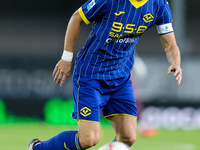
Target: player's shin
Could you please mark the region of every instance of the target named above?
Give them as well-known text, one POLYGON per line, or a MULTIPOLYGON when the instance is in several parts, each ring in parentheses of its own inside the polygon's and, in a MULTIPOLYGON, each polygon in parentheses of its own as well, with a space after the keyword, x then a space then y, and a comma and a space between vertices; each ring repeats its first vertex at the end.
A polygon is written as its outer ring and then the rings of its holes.
POLYGON ((34 150, 72 150, 70 149, 77 150, 84 150, 81 147, 78 136, 78 131, 65 131, 53 137, 46 141, 42 142, 41 143, 36 145, 34 148, 34 150))

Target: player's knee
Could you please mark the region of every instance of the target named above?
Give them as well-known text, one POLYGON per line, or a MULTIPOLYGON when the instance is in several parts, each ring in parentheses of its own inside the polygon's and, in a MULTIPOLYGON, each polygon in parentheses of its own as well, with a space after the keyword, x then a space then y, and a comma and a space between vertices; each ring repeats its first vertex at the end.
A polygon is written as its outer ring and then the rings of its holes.
POLYGON ((136 139, 136 135, 130 135, 126 136, 122 137, 121 136, 120 141, 128 145, 129 146, 131 146, 135 143, 136 139))
POLYGON ((129 138, 128 141, 128 145, 131 146, 135 143, 136 139, 136 136, 133 136, 129 138))
POLYGON ((96 145, 99 141, 99 139, 100 139, 98 135, 94 135, 96 136, 90 136, 84 137, 84 138, 80 140, 80 145, 81 143, 82 148, 87 149, 85 148, 89 148, 96 145))

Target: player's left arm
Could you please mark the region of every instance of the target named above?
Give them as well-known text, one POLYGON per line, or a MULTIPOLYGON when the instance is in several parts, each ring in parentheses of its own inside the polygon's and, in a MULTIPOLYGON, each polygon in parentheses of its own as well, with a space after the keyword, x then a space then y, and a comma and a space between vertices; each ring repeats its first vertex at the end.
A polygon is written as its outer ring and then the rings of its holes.
POLYGON ((181 83, 182 77, 181 60, 180 51, 176 43, 176 41, 175 37, 174 32, 170 32, 172 33, 165 34, 160 36, 161 41, 163 46, 164 47, 167 58, 170 65, 167 71, 168 75, 170 72, 174 72, 174 76, 176 77, 178 87, 181 83))

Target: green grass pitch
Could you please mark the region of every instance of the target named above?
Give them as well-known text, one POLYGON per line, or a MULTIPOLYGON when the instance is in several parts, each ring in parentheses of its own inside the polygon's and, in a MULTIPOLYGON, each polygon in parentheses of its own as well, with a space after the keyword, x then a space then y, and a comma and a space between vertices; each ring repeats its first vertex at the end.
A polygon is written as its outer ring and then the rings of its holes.
MULTIPOLYGON (((0 124, 0 150, 26 150, 27 145, 31 139, 35 138, 39 138, 42 140, 46 140, 51 137, 65 130, 72 130, 70 129, 76 130, 78 126, 58 125, 50 125, 45 123, 39 122, 41 123, 24 123, 4 124, 0 124)), ((179 130, 173 131, 163 130, 159 130, 156 136, 152 137, 145 137, 138 134, 137 140, 132 149, 135 150, 200 150, 200 130, 190 131, 185 131, 179 130)), ((102 126, 101 138, 99 144, 89 150, 97 150, 101 146, 113 140, 114 136, 114 132, 110 125, 106 125, 102 126)))

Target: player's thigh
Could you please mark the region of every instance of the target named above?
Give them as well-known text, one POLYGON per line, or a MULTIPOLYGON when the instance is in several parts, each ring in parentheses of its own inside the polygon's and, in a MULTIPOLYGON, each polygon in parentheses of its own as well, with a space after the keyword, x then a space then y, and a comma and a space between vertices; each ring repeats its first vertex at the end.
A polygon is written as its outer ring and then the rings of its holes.
POLYGON ((73 87, 74 105, 74 112, 72 113, 72 117, 77 120, 80 121, 93 121, 100 122, 100 106, 101 106, 110 98, 108 97, 110 96, 101 94, 100 89, 102 88, 99 82, 90 78, 87 78, 73 74, 73 87))
POLYGON ((132 83, 131 80, 128 80, 125 84, 124 86, 117 90, 112 92, 112 94, 106 104, 102 108, 103 115, 107 118, 113 116, 119 115, 130 116, 137 117, 137 109, 135 97, 133 91, 132 83))
POLYGON ((99 142, 100 136, 100 122, 84 121, 78 121, 78 126, 79 128, 78 133, 80 142, 82 147, 87 148, 88 146, 88 148, 95 145, 99 142))
POLYGON ((127 145, 131 145, 135 142, 136 138, 137 122, 137 118, 133 116, 125 115, 116 115, 108 118, 110 121, 115 131, 116 135, 117 141, 119 141, 129 144, 127 145))

